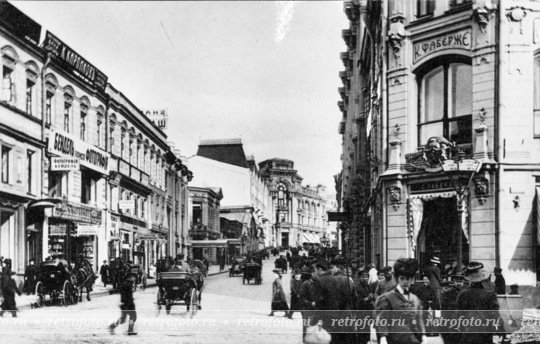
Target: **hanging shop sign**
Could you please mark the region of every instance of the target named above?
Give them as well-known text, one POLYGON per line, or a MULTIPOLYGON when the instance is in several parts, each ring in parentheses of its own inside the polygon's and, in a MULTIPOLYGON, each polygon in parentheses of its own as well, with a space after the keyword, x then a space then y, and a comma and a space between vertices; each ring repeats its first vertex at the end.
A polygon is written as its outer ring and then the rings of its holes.
POLYGON ((58 204, 53 208, 52 217, 57 217, 57 218, 73 220, 87 223, 96 224, 100 224, 102 217, 102 211, 98 209, 83 205, 78 205, 64 201, 58 204))
POLYGON ((135 208, 135 204, 134 200, 119 200, 118 205, 120 210, 134 210, 135 208))
POLYGON ((71 158, 55 157, 51 157, 51 168, 50 166, 51 171, 76 171, 80 170, 80 162, 78 158, 71 158))
POLYGON ((416 64, 420 60, 428 56, 441 51, 450 49, 471 50, 472 46, 472 31, 470 27, 459 31, 445 34, 416 42, 413 45, 413 64, 416 64))
POLYGON ((42 45, 45 51, 51 52, 57 63, 70 72, 82 81, 103 91, 105 90, 107 83, 107 76, 72 49, 50 32, 47 30, 45 39, 42 45))
POLYGON ((96 225, 84 224, 78 224, 77 227, 77 235, 80 236, 98 235, 99 228, 100 227, 96 225))
POLYGON ((108 165, 110 157, 108 153, 69 134, 55 129, 51 127, 48 143, 47 152, 53 154, 58 155, 64 158, 76 158, 80 160, 80 164, 94 170, 107 175, 109 171, 108 165))

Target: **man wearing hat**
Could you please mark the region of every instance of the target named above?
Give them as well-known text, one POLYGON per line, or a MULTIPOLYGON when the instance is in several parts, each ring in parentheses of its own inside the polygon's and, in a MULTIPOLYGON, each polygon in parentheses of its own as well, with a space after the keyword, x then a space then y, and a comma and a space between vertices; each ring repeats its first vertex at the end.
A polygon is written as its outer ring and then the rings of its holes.
POLYGON ((377 326, 377 333, 380 338, 380 344, 415 344, 419 343, 426 344, 427 340, 421 305, 420 301, 414 294, 410 293, 409 288, 413 284, 415 275, 418 268, 418 264, 416 260, 411 258, 405 259, 398 259, 394 266, 394 276, 397 283, 396 287, 391 291, 380 296, 377 300, 375 307, 379 326, 377 326), (403 320, 403 326, 396 327, 392 327, 393 321, 397 316, 403 320))
POLYGON ((100 271, 101 279, 104 285, 105 288, 107 284, 107 283, 111 283, 109 281, 110 268, 106 259, 105 261, 104 259, 103 264, 100 268, 100 271))
POLYGON ((2 275, 0 281, 0 287, 3 293, 3 297, 4 299, 1 305, 0 318, 7 311, 12 313, 12 317, 17 317, 17 311, 15 299, 15 293, 17 293, 20 297, 21 293, 17 288, 15 280, 11 276, 16 274, 11 269, 12 261, 8 258, 3 261, 5 266, 2 271, 2 275))
MULTIPOLYGON (((465 344, 469 344, 492 343, 493 337, 491 330, 494 332, 498 331, 503 332, 503 328, 498 311, 499 307, 496 293, 492 290, 486 289, 483 283, 488 276, 481 262, 470 261, 465 270, 465 279, 470 282, 469 287, 458 294, 456 305, 456 309, 462 311, 474 311, 469 313, 479 319, 481 319, 483 324, 492 324, 498 321, 499 330, 495 327, 489 328, 484 327, 481 329, 482 333, 477 333, 475 328, 470 326, 463 329, 465 332, 461 334, 460 343, 465 344), (485 321, 490 318, 489 322, 485 321)), ((464 312, 459 313, 464 315, 464 312)))
POLYGON ((505 280, 502 274, 502 269, 497 267, 494 268, 495 280, 495 292, 500 295, 502 295, 506 294, 506 285, 505 280))
POLYGON ((434 256, 430 261, 430 265, 425 269, 424 273, 428 278, 430 282, 430 286, 435 290, 436 297, 435 304, 435 309, 440 309, 441 287, 441 283, 442 279, 440 270, 438 266, 441 262, 438 257, 434 256))
MULTIPOLYGON (((315 270, 314 283, 316 287, 318 299, 313 304, 315 310, 312 324, 317 324, 318 321, 322 321, 324 329, 329 332, 339 332, 343 329, 332 325, 332 319, 338 318, 339 302, 337 291, 339 287, 337 281, 330 272, 330 263, 323 259, 318 259, 315 264, 315 270)), ((334 337, 333 339, 333 343, 339 343, 334 337)))
POLYGON ((108 327, 110 334, 114 334, 115 328, 126 321, 129 315, 128 335, 137 335, 137 332, 134 332, 134 324, 137 319, 137 315, 134 302, 133 293, 133 285, 136 279, 134 275, 130 275, 122 285, 120 290, 121 298, 121 303, 120 307, 121 311, 121 317, 115 322, 108 327))
POLYGON ((375 291, 375 294, 377 297, 392 290, 396 285, 397 284, 393 277, 392 272, 392 267, 388 266, 387 266, 382 269, 382 272, 384 272, 384 279, 380 280, 375 291))

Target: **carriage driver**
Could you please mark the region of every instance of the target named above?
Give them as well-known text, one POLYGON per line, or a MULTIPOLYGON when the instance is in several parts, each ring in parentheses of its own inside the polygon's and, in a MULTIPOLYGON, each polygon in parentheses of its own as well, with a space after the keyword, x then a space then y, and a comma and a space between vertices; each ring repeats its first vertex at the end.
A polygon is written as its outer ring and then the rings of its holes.
POLYGON ((188 272, 189 274, 191 271, 190 267, 184 260, 184 254, 180 253, 178 254, 177 255, 174 264, 174 265, 171 270, 172 271, 188 272))

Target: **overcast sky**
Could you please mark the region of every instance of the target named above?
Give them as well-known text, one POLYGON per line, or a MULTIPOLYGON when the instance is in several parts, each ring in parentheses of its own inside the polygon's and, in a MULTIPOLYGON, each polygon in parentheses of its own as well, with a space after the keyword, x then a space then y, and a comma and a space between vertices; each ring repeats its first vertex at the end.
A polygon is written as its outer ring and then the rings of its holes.
POLYGON ((337 89, 341 84, 338 74, 343 68, 339 53, 347 50, 340 33, 349 26, 341 2, 321 1, 300 2, 238 1, 158 2, 153 1, 121 2, 91 2, 71 1, 17 2, 13 4, 42 25, 42 38, 48 29, 108 76, 110 83, 128 97, 141 109, 167 108, 169 112, 169 137, 187 158, 195 153, 200 139, 241 138, 247 155, 253 154, 257 162, 276 157, 293 160, 305 184, 325 184, 329 192, 335 191, 333 176, 340 171, 341 137, 337 132, 341 114, 336 104, 339 99, 337 89))

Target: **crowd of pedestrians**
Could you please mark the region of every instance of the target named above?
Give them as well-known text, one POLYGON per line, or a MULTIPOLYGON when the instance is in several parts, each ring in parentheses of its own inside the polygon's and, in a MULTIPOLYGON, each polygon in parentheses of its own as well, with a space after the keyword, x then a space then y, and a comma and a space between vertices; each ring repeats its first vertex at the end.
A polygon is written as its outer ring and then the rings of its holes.
POLYGON ((433 320, 442 316, 447 318, 458 317, 468 311, 484 311, 480 317, 499 318, 497 294, 506 294, 506 287, 501 268, 494 268, 495 284, 491 280, 491 275, 487 273, 482 263, 472 261, 465 265, 461 271, 456 271, 457 264, 449 264, 441 270, 439 257, 432 257, 428 265, 421 269, 416 259, 398 259, 393 266, 385 266, 379 269, 373 264, 364 264, 356 260, 349 261, 337 254, 306 254, 294 249, 277 258, 273 288, 272 311, 269 315, 273 316, 275 312, 283 312, 283 316, 291 318, 294 312, 299 312, 303 320, 303 337, 310 333, 310 328, 321 325, 323 330, 330 334, 331 342, 343 344, 352 343, 364 344, 370 342, 371 333, 375 331, 379 344, 426 343, 427 337, 441 335, 445 343, 492 343, 493 334, 502 335, 500 328, 484 329, 479 333, 472 329, 461 333, 433 327, 433 320), (339 319, 358 319, 367 315, 378 321, 361 330, 341 325, 339 319), (290 297, 290 307, 287 303, 286 294, 282 283, 283 275, 287 270, 291 270, 290 297), (393 327, 391 319, 402 319, 400 324, 393 327))

